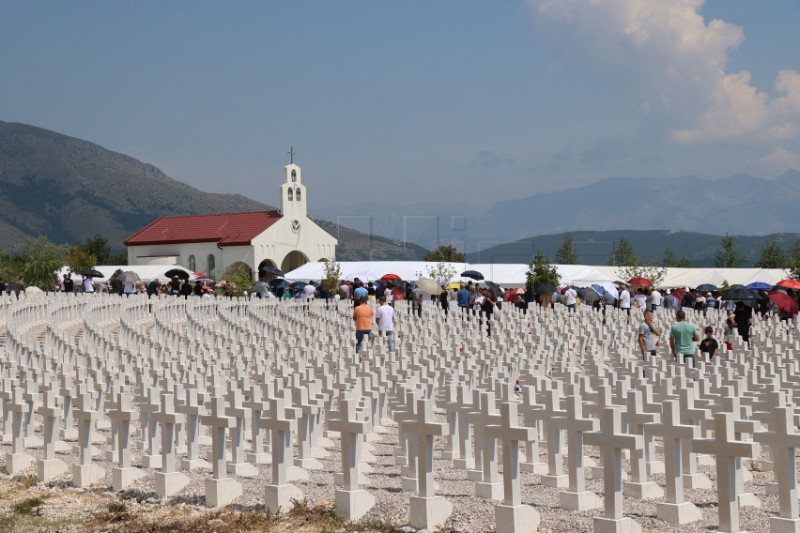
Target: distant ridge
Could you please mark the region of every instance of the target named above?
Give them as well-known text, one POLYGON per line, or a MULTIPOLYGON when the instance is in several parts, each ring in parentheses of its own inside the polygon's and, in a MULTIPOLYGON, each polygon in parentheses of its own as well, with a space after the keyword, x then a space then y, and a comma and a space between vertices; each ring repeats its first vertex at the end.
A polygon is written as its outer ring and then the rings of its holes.
MULTIPOLYGON (((188 215, 270 210, 275 208, 240 195, 207 193, 173 179, 154 166, 86 141, 30 125, 0 121, 0 249, 10 251, 21 240, 43 234, 55 242, 81 242, 101 233, 116 251, 123 249, 123 240, 157 218, 170 215, 188 215)), ((417 259, 426 251, 418 246, 406 246, 381 237, 371 237, 328 223, 326 228, 340 238, 340 260, 356 260, 371 252, 378 259, 417 259)))
MULTIPOLYGON (((655 260, 661 264, 666 249, 670 249, 677 257, 684 256, 689 259, 693 267, 713 267, 716 251, 722 237, 718 235, 679 231, 657 230, 614 230, 612 231, 577 231, 528 237, 515 242, 490 247, 478 252, 467 254, 467 261, 474 263, 529 263, 534 253, 540 250, 552 260, 567 234, 571 235, 578 258, 578 263, 590 265, 607 265, 613 245, 624 237, 632 246, 641 262, 655 260)), ((776 240, 785 251, 800 239, 800 232, 759 236, 735 236, 735 243, 743 258, 745 266, 753 266, 760 259, 763 246, 770 240, 776 240)))

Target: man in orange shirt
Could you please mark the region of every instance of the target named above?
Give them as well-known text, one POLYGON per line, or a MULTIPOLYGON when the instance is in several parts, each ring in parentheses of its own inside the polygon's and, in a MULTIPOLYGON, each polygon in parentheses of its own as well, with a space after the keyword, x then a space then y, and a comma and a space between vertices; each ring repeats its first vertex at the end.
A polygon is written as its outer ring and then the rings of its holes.
POLYGON ((369 337, 371 333, 373 310, 367 303, 367 297, 364 296, 359 299, 360 304, 354 309, 353 318, 355 322, 356 334, 356 353, 360 352, 362 341, 365 336, 369 337))

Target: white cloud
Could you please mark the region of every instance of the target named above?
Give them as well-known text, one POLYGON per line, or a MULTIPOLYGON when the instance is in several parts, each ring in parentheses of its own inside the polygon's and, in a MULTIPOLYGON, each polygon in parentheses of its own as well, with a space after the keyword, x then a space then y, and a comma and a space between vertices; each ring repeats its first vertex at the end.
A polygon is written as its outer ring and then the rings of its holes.
POLYGON ((780 147, 776 147, 769 153, 760 158, 761 165, 770 172, 771 176, 780 175, 791 169, 800 170, 800 154, 790 151, 780 147))
POLYGON ((738 26, 716 19, 706 22, 700 12, 704 0, 531 0, 539 16, 551 22, 574 27, 586 53, 613 66, 632 69, 637 77, 650 79, 639 96, 642 110, 658 105, 669 122, 670 137, 678 143, 695 143, 743 139, 782 139, 793 138, 800 134, 800 73, 788 70, 781 71, 776 79, 775 88, 780 95, 772 99, 752 84, 749 71, 727 73, 728 54, 742 43, 745 32, 738 26))

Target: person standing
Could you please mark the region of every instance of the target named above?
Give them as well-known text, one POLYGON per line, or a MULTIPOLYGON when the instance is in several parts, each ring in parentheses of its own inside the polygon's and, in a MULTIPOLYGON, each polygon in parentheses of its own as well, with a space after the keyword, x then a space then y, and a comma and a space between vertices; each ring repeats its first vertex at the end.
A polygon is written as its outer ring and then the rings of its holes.
POLYGON ((456 300, 457 298, 457 304, 462 313, 466 313, 466 312, 469 307, 470 292, 462 283, 460 289, 457 293, 456 300))
POLYGON ((577 294, 574 288, 570 284, 564 292, 564 297, 566 306, 569 312, 576 312, 577 294))
POLYGON ((719 343, 713 336, 714 330, 712 326, 707 326, 704 331, 705 337, 700 343, 699 347, 701 354, 706 352, 709 356, 709 362, 713 363, 719 349, 719 343))
POLYGON ((652 309, 655 313, 661 305, 662 307, 663 298, 661 294, 658 290, 654 288, 651 293, 652 299, 652 309))
POLYGON ((653 356, 657 356, 657 341, 660 334, 660 329, 654 324, 653 319, 654 315, 652 310, 645 310, 643 323, 640 326, 638 332, 638 342, 641 352, 643 361, 647 359, 647 355, 653 356))
POLYGON ((444 288, 439 297, 439 302, 443 310, 445 316, 445 320, 447 320, 448 313, 449 309, 449 298, 448 291, 444 288))
POLYGON ((681 309, 676 312, 676 323, 670 328, 670 346, 673 356, 676 361, 680 362, 678 357, 682 356, 684 363, 687 359, 691 359, 693 369, 695 365, 694 364, 695 348, 694 343, 700 340, 698 331, 695 326, 690 323, 685 321, 686 315, 684 310, 681 309))
POLYGON ((62 284, 62 290, 66 293, 70 293, 74 292, 74 282, 71 277, 71 273, 67 272, 69 273, 64 274, 62 284))
POLYGON ((89 294, 93 294, 95 291, 93 280, 91 276, 86 276, 83 281, 83 284, 84 292, 89 294))
POLYGON ((626 285, 623 283, 620 287, 619 296, 618 300, 620 309, 627 314, 628 320, 630 322, 631 296, 626 285))
POLYGON ((387 337, 387 346, 390 351, 394 350, 394 342, 393 325, 394 309, 387 303, 386 299, 383 295, 379 300, 379 306, 376 311, 376 321, 378 325, 379 335, 387 337))
POLYGON ((412 315, 415 311, 420 319, 422 315, 422 305, 424 297, 424 293, 418 286, 414 286, 416 287, 411 291, 412 311, 412 315))
POLYGON ((314 300, 316 293, 316 287, 309 281, 303 288, 304 299, 308 302, 314 300))
POLYGON ((369 337, 371 333, 373 312, 371 307, 367 303, 367 297, 363 296, 359 301, 359 305, 354 309, 353 316, 353 320, 355 321, 356 337, 356 353, 360 352, 364 337, 369 337))

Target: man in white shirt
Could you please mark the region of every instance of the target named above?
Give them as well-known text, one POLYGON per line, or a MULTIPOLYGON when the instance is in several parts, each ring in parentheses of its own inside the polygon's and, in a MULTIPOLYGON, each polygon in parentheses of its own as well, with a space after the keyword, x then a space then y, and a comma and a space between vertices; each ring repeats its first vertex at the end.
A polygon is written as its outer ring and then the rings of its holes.
POLYGON ((577 293, 573 287, 569 286, 564 292, 565 302, 569 312, 575 312, 576 308, 577 297, 577 293))
POLYGON ((652 294, 651 292, 652 298, 652 309, 654 312, 662 305, 662 301, 663 299, 661 294, 657 289, 653 289, 652 294))
POLYGON ((394 309, 387 303, 386 298, 382 296, 379 300, 379 306, 376 311, 376 321, 378 325, 378 329, 379 335, 387 337, 387 346, 390 351, 394 350, 393 319, 394 313, 394 309))
POLYGON ((630 319, 631 297, 626 285, 622 284, 620 287, 619 298, 619 308, 628 315, 628 322, 630 319))
POLYGON ((309 282, 303 289, 304 296, 306 300, 313 300, 315 297, 316 291, 316 287, 309 282))
POLYGON ((94 287, 93 280, 92 278, 87 276, 88 277, 85 277, 83 282, 84 292, 87 293, 94 293, 95 291, 94 287))

